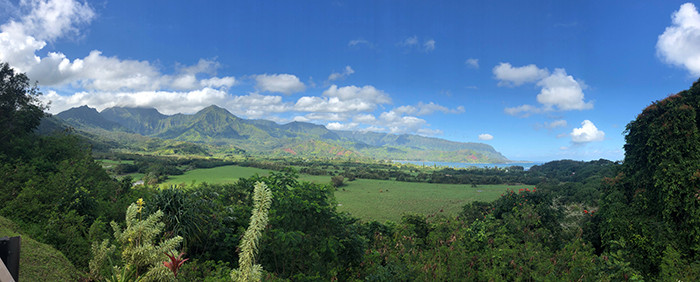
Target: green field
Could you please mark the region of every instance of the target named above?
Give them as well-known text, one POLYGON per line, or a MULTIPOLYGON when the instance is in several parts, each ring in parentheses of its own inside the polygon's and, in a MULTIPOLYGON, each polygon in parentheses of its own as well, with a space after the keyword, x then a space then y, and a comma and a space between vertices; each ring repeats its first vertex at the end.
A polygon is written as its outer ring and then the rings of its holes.
MULTIPOLYGON (((530 186, 480 185, 475 188, 468 185, 439 184, 403 182, 384 180, 357 179, 338 189, 335 196, 339 205, 337 210, 348 212, 354 216, 366 221, 375 220, 382 222, 387 220, 399 221, 403 213, 414 213, 427 215, 437 213, 442 209, 445 214, 456 215, 465 204, 474 201, 493 201, 509 188, 513 190, 530 186)), ((247 178, 256 174, 263 175, 269 175, 270 170, 232 165, 206 169, 197 169, 188 171, 182 175, 173 176, 161 185, 170 185, 199 183, 204 182, 215 184, 236 182, 239 178, 247 178)), ((323 184, 330 182, 330 176, 314 176, 301 174, 300 180, 323 184)))
MULTIPOLYGON (((241 178, 247 178, 258 174, 264 176, 269 175, 269 170, 250 167, 244 167, 232 165, 225 166, 203 169, 196 169, 185 172, 183 175, 170 176, 162 185, 175 185, 183 183, 189 185, 193 183, 200 183, 205 182, 213 184, 232 183, 241 178)), ((326 184, 330 182, 330 176, 322 176, 300 175, 300 180, 326 184)))
POLYGON ((404 213, 429 214, 440 213, 441 208, 444 214, 457 215, 464 205, 473 201, 493 201, 508 189, 515 190, 528 186, 489 185, 480 185, 474 188, 469 185, 418 183, 377 180, 358 179, 339 189, 335 194, 338 204, 338 210, 347 212, 363 220, 375 220, 382 222, 389 220, 397 222, 404 213))

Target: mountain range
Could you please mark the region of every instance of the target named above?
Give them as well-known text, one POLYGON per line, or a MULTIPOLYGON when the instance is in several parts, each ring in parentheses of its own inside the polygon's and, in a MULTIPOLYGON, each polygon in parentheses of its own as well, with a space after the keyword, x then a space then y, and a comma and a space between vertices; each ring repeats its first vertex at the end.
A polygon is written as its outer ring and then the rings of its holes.
POLYGON ((233 146, 251 154, 263 154, 269 156, 332 157, 368 157, 378 159, 486 163, 503 163, 509 160, 488 144, 455 142, 442 139, 408 134, 395 134, 361 131, 340 131, 330 130, 322 125, 303 122, 292 122, 285 124, 279 124, 272 121, 259 119, 255 120, 243 119, 232 114, 225 109, 212 105, 194 114, 165 115, 152 108, 138 108, 114 107, 105 109, 100 112, 93 108, 83 106, 70 109, 54 115, 59 119, 78 130, 96 135, 104 136, 106 131, 116 136, 141 136, 217 146, 233 146))

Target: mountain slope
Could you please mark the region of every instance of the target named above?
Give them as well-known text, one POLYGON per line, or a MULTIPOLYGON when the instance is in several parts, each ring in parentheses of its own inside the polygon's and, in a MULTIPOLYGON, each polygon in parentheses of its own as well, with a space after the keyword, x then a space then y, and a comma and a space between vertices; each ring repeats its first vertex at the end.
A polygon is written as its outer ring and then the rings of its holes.
POLYGON ((401 135, 371 132, 333 131, 322 125, 300 122, 281 124, 266 120, 250 120, 242 119, 232 114, 225 109, 212 105, 194 114, 163 115, 154 109, 117 107, 106 109, 100 113, 84 106, 61 113, 56 116, 78 127, 82 126, 110 131, 129 131, 150 137, 217 145, 235 146, 248 152, 267 155, 293 155, 311 157, 368 157, 382 159, 459 162, 482 162, 497 163, 508 162, 506 158, 489 145, 481 143, 467 143, 455 142, 442 139, 405 134, 401 135))
POLYGON ((59 118, 76 127, 93 127, 113 131, 113 130, 128 131, 124 126, 116 122, 108 120, 94 109, 86 106, 79 106, 81 107, 72 108, 55 115, 59 118))
POLYGON ((148 135, 153 134, 160 121, 168 117, 168 116, 162 114, 153 108, 127 108, 113 107, 102 110, 100 113, 105 119, 122 125, 132 131, 144 135, 148 135))

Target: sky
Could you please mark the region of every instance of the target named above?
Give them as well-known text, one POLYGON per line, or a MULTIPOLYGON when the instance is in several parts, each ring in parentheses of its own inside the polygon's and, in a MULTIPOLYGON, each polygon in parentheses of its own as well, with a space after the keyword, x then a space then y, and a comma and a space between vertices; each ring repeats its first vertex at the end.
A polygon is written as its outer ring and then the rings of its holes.
POLYGON ((148 1, 0 0, 0 59, 38 83, 44 102, 50 102, 49 112, 54 114, 83 104, 101 110, 111 107, 153 107, 165 114, 194 113, 213 103, 242 118, 271 120, 281 123, 300 121, 322 124, 331 129, 417 134, 462 142, 482 142, 490 145, 510 159, 526 161, 624 159, 624 128, 650 103, 689 88, 700 75, 700 16, 697 2, 677 1, 276 1, 148 1))

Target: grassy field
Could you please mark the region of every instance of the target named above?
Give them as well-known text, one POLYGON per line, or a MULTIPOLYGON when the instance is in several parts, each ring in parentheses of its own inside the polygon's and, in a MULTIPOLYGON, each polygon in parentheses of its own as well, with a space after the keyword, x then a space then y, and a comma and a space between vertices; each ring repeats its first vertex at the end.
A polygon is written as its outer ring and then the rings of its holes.
MULTIPOLYGON (((417 183, 377 180, 360 179, 347 183, 334 194, 339 204, 338 210, 348 212, 354 216, 366 221, 375 220, 382 222, 387 220, 399 221, 403 213, 431 214, 437 213, 441 210, 446 214, 454 215, 461 211, 462 206, 473 201, 493 201, 509 188, 513 190, 530 186, 480 185, 475 188, 468 185, 417 183)), ((170 177, 163 185, 175 185, 183 183, 188 184, 206 182, 214 184, 235 182, 240 178, 247 178, 256 174, 263 175, 269 175, 269 170, 231 165, 207 169, 197 169, 189 171, 182 175, 170 177)), ((323 184, 330 183, 330 176, 300 175, 300 180, 323 184)))
POLYGON ((335 194, 339 205, 338 210, 347 212, 363 220, 375 220, 382 222, 388 220, 399 221, 403 213, 429 214, 438 213, 442 210, 446 214, 454 215, 460 212, 464 205, 473 201, 493 201, 508 189, 515 190, 528 186, 489 185, 480 185, 475 188, 468 185, 417 183, 377 180, 358 179, 339 189, 335 194))
MULTIPOLYGON (((265 175, 269 175, 270 170, 248 167, 244 167, 232 165, 205 169, 196 169, 186 172, 182 175, 172 176, 161 185, 175 185, 184 183, 188 185, 195 183, 207 182, 212 184, 231 183, 235 182, 240 178, 247 178, 257 174, 265 176, 265 175)), ((330 182, 330 176, 322 176, 300 175, 300 180, 326 184, 330 182)))

